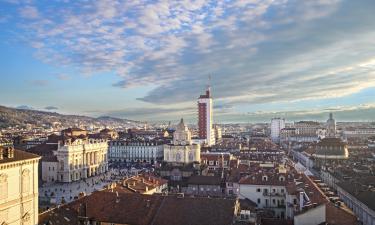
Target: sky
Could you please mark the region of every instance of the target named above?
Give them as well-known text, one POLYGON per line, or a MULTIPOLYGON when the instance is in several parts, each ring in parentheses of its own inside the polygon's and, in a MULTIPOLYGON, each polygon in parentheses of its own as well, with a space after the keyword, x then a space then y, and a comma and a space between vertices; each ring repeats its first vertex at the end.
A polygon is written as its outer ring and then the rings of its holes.
POLYGON ((314 120, 327 120, 329 112, 333 112, 336 118, 343 121, 375 121, 375 0, 254 0, 213 1, 191 0, 172 1, 66 0, 0 0, 0 105, 93 116, 110 116, 147 121, 176 121, 182 117, 193 122, 197 117, 197 99, 210 83, 214 100, 214 121, 218 123, 233 122, 263 122, 277 116, 285 117, 288 121, 309 119, 314 120))

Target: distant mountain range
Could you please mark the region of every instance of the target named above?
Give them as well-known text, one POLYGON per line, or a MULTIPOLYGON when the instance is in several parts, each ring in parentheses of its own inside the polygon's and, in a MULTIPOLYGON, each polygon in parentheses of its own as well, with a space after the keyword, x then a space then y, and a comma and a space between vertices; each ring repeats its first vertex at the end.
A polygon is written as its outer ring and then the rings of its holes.
POLYGON ((60 123, 64 126, 68 126, 87 125, 91 124, 107 126, 122 126, 127 127, 130 125, 136 125, 142 122, 137 121, 117 118, 106 116, 95 118, 86 116, 72 115, 65 115, 54 112, 49 112, 31 109, 28 109, 24 107, 20 108, 13 108, 2 106, 0 106, 0 128, 5 128, 11 126, 17 126, 23 127, 29 124, 39 126, 51 125, 55 123, 60 123))

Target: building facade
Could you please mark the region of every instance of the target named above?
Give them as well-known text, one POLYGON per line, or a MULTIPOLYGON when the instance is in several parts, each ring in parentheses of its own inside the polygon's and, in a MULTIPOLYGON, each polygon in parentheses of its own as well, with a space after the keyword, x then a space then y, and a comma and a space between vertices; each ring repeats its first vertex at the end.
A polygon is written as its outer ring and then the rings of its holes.
POLYGON ((257 204, 257 208, 268 209, 272 210, 276 217, 282 218, 286 218, 286 192, 287 178, 285 174, 255 174, 251 176, 242 178, 239 182, 239 193, 238 195, 241 200, 246 198, 257 204))
POLYGON ((177 128, 173 135, 173 144, 164 145, 164 161, 168 163, 180 163, 187 164, 195 162, 200 162, 200 144, 193 144, 191 140, 191 134, 188 128, 184 123, 182 118, 180 122, 177 126, 177 128))
POLYGON ((374 208, 375 191, 373 187, 369 188, 366 190, 359 190, 363 187, 358 188, 356 185, 351 182, 343 182, 337 184, 337 191, 338 195, 349 208, 352 209, 355 214, 362 223, 364 225, 375 225, 375 206, 374 208))
POLYGON ((280 132, 284 127, 285 129, 285 119, 279 118, 273 118, 271 121, 271 139, 276 142, 278 142, 280 139, 280 132))
POLYGON ((213 128, 213 102, 210 91, 210 90, 209 86, 205 94, 200 96, 198 100, 198 119, 199 137, 206 140, 206 145, 210 146, 214 144, 215 144, 215 132, 213 128))
POLYGON ((58 148, 54 153, 55 159, 42 161, 42 177, 49 179, 49 180, 42 180, 49 183, 51 176, 55 178, 60 182, 71 182, 101 174, 108 171, 108 143, 106 140, 81 138, 63 138, 65 139, 58 144, 58 148))
POLYGON ((113 141, 109 142, 109 161, 114 162, 145 162, 153 164, 158 161, 161 161, 163 158, 163 142, 153 141, 126 141, 120 140, 122 141, 113 141))
POLYGON ((0 147, 0 224, 23 225, 33 225, 38 223, 38 162, 40 158, 39 156, 29 153, 17 150, 12 147, 0 147))

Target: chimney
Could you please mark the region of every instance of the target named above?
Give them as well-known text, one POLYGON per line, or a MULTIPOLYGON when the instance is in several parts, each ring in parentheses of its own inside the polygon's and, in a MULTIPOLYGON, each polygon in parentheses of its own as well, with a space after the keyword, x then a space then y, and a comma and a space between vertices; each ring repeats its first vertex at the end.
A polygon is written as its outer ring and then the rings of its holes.
POLYGON ((12 147, 9 147, 5 148, 5 156, 10 159, 13 158, 14 158, 14 148, 12 147))
POLYGON ((0 147, 0 160, 4 159, 3 158, 3 149, 4 148, 0 147))
POLYGON ((116 203, 119 203, 120 201, 118 192, 116 190, 116 203))
POLYGON ((147 185, 145 188, 145 192, 148 192, 149 189, 147 185))

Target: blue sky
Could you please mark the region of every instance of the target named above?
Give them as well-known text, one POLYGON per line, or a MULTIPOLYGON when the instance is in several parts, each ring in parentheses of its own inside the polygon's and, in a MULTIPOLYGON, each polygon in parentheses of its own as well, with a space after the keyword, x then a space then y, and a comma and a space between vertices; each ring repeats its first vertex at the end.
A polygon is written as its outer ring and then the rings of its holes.
POLYGON ((204 90, 210 73, 215 107, 215 121, 220 122, 247 122, 264 121, 273 116, 286 116, 288 120, 305 119, 324 120, 329 112, 334 112, 340 120, 375 121, 375 2, 371 0, 352 1, 348 0, 273 0, 204 1, 198 0, 162 1, 68 1, 0 0, 0 75, 1 81, 0 104, 7 106, 27 105, 36 109, 51 110, 63 113, 97 116, 104 115, 143 120, 176 120, 182 116, 194 122, 196 115, 196 99, 204 90))

